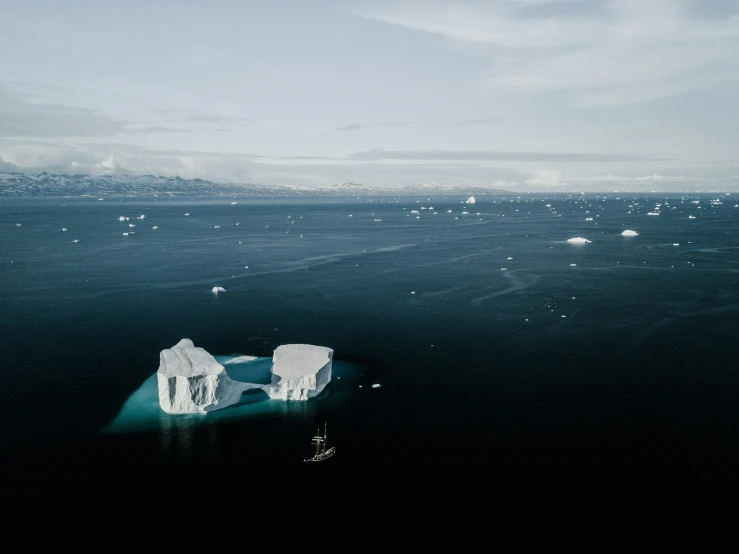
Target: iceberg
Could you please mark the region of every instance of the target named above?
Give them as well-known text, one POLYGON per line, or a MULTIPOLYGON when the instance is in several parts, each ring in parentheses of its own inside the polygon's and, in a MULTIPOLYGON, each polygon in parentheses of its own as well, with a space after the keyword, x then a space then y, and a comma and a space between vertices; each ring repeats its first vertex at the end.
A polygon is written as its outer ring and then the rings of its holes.
POLYGON ((166 412, 173 414, 207 412, 237 403, 245 390, 260 386, 234 381, 229 378, 223 366, 218 363, 213 356, 203 349, 195 346, 191 340, 183 339, 170 349, 162 350, 160 354, 160 364, 157 374, 160 407, 166 412))
MULTIPOLYGON (((306 400, 320 394, 331 379, 333 350, 326 347, 303 344, 290 344, 280 346, 274 351, 271 370, 271 382, 267 384, 248 383, 231 379, 223 366, 203 348, 195 347, 191 339, 183 339, 173 347, 161 351, 159 368, 156 372, 160 406, 163 411, 172 414, 205 413, 230 406, 239 402, 243 392, 252 389, 261 389, 270 399, 293 400, 306 400)), ((250 356, 241 356, 225 363, 241 363, 255 359, 250 356)))
POLYGON ((639 234, 635 231, 631 230, 625 230, 621 233, 623 237, 624 236, 636 236, 639 234))
POLYGON ((321 393, 331 379, 333 350, 326 347, 303 344, 289 344, 280 346, 275 350, 273 356, 271 384, 260 386, 270 398, 286 400, 306 400, 321 393))
POLYGON ((225 288, 216 286, 212 288, 212 292, 213 294, 217 294, 221 292, 226 292, 226 290, 225 288))
POLYGON ((566 242, 580 244, 593 242, 589 240, 581 237, 575 237, 567 240, 568 241, 566 242))
POLYGON ((476 201, 474 196, 470 196, 466 201, 466 203, 470 204, 474 204, 476 201))

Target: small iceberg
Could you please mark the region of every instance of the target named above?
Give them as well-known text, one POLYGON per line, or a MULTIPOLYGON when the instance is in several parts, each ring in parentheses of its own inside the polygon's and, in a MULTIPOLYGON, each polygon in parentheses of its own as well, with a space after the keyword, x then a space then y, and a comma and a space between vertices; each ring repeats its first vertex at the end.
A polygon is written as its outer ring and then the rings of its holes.
POLYGON ((648 212, 647 215, 650 216, 656 216, 660 215, 659 212, 648 212))
POLYGON ((695 219, 695 216, 691 215, 690 216, 689 214, 688 219, 695 219))
POLYGON ((636 236, 639 234, 635 231, 631 230, 625 230, 621 233, 623 237, 624 236, 636 236))
POLYGON ((79 241, 79 239, 75 239, 71 242, 76 243, 80 242, 79 241))
POLYGON ((587 243, 593 242, 591 241, 582 237, 575 237, 567 240, 568 243, 582 244, 587 243))
POLYGON ((129 236, 129 233, 128 232, 124 232, 123 235, 124 236, 129 236))
POLYGON ((153 226, 152 229, 155 230, 159 229, 159 227, 157 226, 153 226))
POLYGON ((217 294, 221 292, 226 292, 226 290, 225 288, 216 286, 212 288, 212 292, 213 294, 217 294))
POLYGON ((125 221, 127 218, 123 216, 121 216, 117 219, 119 219, 119 221, 125 221))
POLYGON ((231 205, 235 205, 238 203, 235 201, 230 203, 231 205))
POLYGON ((470 196, 466 201, 466 203, 470 204, 474 204, 476 201, 474 196, 470 196))
POLYGON ((373 383, 372 388, 378 388, 382 385, 378 384, 374 384, 373 383))
POLYGON ((62 231, 65 232, 69 229, 66 228, 62 228, 62 231))
POLYGON ((141 220, 145 219, 145 215, 141 214, 143 215, 141 215, 138 217, 136 218, 140 220, 141 220))

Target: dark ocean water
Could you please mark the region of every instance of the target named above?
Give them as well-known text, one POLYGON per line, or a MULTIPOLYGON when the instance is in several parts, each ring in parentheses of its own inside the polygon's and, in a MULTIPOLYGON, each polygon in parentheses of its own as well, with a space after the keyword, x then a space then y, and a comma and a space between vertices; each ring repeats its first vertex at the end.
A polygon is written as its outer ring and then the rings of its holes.
POLYGON ((234 471, 250 465, 301 466, 316 428, 328 422, 329 440, 338 451, 325 465, 350 472, 389 466, 483 465, 545 475, 555 468, 682 468, 732 486, 739 463, 739 212, 731 195, 594 195, 482 196, 471 206, 458 197, 346 199, 306 198, 0 199, 0 429, 2 461, 17 469, 91 467, 99 474, 110 468, 187 468, 213 464, 234 471), (105 433, 127 401, 158 368, 159 352, 187 337, 212 354, 269 357, 280 343, 311 343, 335 349, 335 377, 324 396, 305 402, 245 399, 246 405, 203 417, 150 414, 123 432, 105 433), (569 244, 571 237, 586 237, 591 243, 569 244), (639 232, 637 237, 620 236, 625 228, 639 232), (227 291, 214 296, 212 287, 223 286, 227 291))

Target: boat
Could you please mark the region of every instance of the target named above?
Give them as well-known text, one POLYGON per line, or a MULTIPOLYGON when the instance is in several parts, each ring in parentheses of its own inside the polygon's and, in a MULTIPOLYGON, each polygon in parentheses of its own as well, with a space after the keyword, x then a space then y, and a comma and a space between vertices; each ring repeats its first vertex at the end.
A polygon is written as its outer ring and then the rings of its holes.
POLYGON ((311 444, 315 446, 315 452, 312 457, 304 460, 304 462, 317 462, 325 460, 332 457, 335 453, 335 447, 327 448, 327 441, 326 424, 324 424, 324 432, 322 436, 320 433, 320 427, 317 431, 317 434, 312 438, 311 444))

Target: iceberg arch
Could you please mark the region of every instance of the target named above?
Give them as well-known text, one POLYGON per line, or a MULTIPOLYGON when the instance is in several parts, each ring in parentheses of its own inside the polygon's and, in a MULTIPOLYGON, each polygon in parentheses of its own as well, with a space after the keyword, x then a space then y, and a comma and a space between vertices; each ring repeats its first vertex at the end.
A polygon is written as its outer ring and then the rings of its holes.
POLYGON ((261 388, 271 399, 292 400, 306 400, 320 394, 331 380, 333 350, 326 347, 303 344, 291 344, 279 346, 274 352, 271 370, 271 384, 259 384, 236 381, 230 378, 225 369, 214 357, 202 348, 196 347, 190 339, 183 339, 173 347, 161 351, 157 378, 160 406, 163 411, 172 414, 205 413, 230 406, 239 402, 244 391, 261 388))

